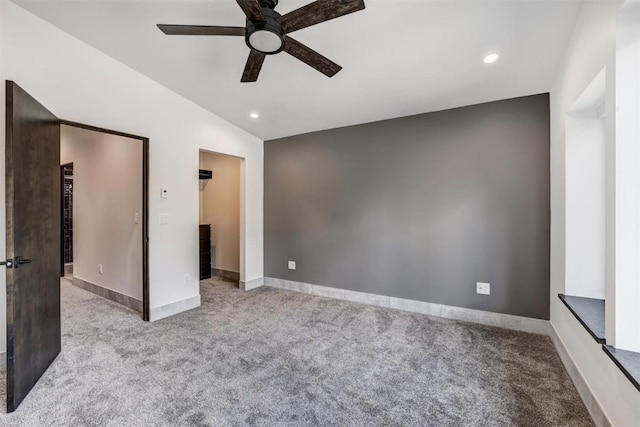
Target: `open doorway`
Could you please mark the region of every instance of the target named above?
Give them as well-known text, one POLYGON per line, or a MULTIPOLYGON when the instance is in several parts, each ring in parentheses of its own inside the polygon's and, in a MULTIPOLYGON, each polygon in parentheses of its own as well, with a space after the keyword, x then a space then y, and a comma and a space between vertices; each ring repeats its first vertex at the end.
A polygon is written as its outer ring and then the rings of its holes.
POLYGON ((242 159, 233 156, 204 151, 200 151, 199 155, 200 169, 199 179, 200 185, 199 209, 200 215, 200 280, 211 278, 238 285, 240 281, 241 261, 241 178, 242 159))
POLYGON ((61 206, 61 276, 71 284, 125 306, 144 316, 146 272, 146 199, 145 140, 116 132, 68 123, 63 123, 60 128, 61 206))
MULTIPOLYGON (((74 162, 74 207, 77 203, 77 161, 61 160, 61 127, 74 128, 138 140, 141 144, 142 204, 141 216, 142 278, 142 318, 149 321, 148 205, 149 139, 60 119, 14 82, 6 80, 5 179, 6 215, 6 257, 0 264, 5 267, 6 287, 6 366, 0 366, 0 383, 6 384, 7 412, 13 412, 20 404, 62 350, 61 297, 61 260, 62 256, 60 166, 65 163, 74 162)), ((107 224, 110 220, 109 214, 118 208, 117 203, 112 206, 106 206, 101 220, 107 224)), ((78 262, 78 248, 74 243, 74 265, 78 262)), ((110 172, 115 175, 121 171, 118 167, 110 172)), ((79 232, 74 223, 73 236, 79 232)))

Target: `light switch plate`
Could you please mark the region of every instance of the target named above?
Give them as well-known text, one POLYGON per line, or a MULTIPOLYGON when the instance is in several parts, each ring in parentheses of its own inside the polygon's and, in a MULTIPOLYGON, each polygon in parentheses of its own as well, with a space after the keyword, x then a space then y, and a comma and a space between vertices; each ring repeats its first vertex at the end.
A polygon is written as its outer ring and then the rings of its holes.
POLYGON ((288 261, 288 269, 292 270, 296 270, 296 262, 294 261, 288 261))

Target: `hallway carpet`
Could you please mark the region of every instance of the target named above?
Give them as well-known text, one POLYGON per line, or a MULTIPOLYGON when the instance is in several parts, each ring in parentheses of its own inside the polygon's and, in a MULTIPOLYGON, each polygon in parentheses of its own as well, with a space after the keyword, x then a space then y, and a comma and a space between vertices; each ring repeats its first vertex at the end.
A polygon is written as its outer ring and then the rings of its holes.
POLYGON ((135 312, 63 282, 62 286, 63 342, 61 354, 14 414, 0 414, 0 425, 31 426, 304 426, 592 426, 588 414, 561 363, 548 337, 516 332, 263 287, 246 293, 225 282, 210 280, 201 283, 203 307, 152 323, 144 323, 135 312))

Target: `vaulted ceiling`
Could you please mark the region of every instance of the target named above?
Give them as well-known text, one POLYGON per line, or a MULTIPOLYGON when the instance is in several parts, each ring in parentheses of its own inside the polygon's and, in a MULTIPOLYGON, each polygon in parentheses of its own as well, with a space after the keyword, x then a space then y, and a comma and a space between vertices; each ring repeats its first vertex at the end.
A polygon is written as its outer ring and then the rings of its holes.
MULTIPOLYGON (((331 79, 284 53, 267 57, 257 83, 239 83, 249 52, 243 37, 166 36, 155 25, 159 23, 176 24, 244 26, 245 16, 234 0, 126 1, 75 0, 16 1, 18 5, 234 124, 265 140, 279 137, 409 115, 549 91, 582 1, 503 0, 497 1, 365 0, 366 10, 294 32, 295 38, 342 66, 343 70, 331 79), (500 58, 495 64, 485 64, 481 59, 492 50, 500 53, 500 58), (259 113, 260 119, 250 118, 252 112, 259 113)), ((284 14, 310 2, 297 0, 281 0, 276 10, 284 14)))

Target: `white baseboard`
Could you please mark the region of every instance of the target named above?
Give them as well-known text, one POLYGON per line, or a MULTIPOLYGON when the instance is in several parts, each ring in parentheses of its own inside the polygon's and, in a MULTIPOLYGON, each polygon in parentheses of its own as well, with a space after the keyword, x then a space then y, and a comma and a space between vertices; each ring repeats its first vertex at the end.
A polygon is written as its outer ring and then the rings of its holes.
POLYGON ((239 288, 244 291, 249 291, 256 288, 263 286, 264 286, 265 282, 265 278, 264 277, 260 277, 249 281, 240 281, 239 284, 239 288))
POLYGON ((558 354, 565 368, 584 404, 597 427, 611 427, 611 424, 592 392, 570 355, 564 344, 553 326, 551 324, 551 338, 558 354))
POLYGON ((481 324, 543 335, 551 335, 550 321, 506 314, 489 312, 426 302, 353 291, 280 279, 265 277, 264 284, 268 286, 321 296, 377 306, 424 314, 428 315, 481 324))
POLYGON ((150 309, 150 321, 154 321, 158 320, 192 309, 199 307, 201 304, 201 299, 200 295, 196 295, 196 296, 162 306, 153 308, 150 309))

